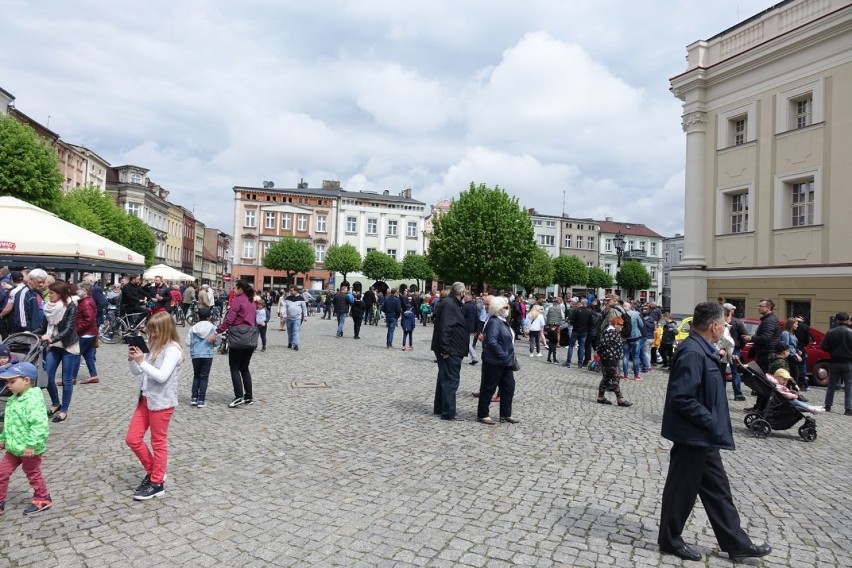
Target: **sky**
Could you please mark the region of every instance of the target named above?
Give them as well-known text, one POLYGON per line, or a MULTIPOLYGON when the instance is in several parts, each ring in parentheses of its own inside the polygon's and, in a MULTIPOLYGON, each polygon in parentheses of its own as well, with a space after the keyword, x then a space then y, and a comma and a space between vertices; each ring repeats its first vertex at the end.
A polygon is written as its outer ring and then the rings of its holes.
POLYGON ((345 189, 398 192, 410 187, 414 198, 427 204, 456 196, 473 182, 499 186, 539 213, 642 223, 666 237, 682 231, 685 141, 681 126, 682 103, 670 94, 668 79, 686 70, 686 45, 710 37, 773 5, 771 0, 568 1, 440 0, 421 1, 159 0, 120 2, 101 0, 2 0, 0 7, 0 86, 16 97, 16 108, 59 134, 65 141, 90 148, 114 165, 134 164, 148 169, 151 180, 170 191, 170 200, 193 210, 204 224, 232 233, 234 185, 261 187, 265 180, 292 189, 302 178, 315 188, 324 180, 339 180, 345 189))

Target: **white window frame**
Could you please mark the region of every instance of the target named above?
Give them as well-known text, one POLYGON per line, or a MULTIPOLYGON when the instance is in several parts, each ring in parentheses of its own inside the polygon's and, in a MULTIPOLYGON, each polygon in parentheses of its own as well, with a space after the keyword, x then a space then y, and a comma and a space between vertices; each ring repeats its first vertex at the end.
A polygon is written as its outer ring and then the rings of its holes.
POLYGON ((753 182, 748 184, 739 184, 724 186, 717 188, 716 197, 716 235, 723 235, 749 233, 753 232, 755 220, 754 214, 755 194, 755 186, 753 182), (731 230, 731 206, 732 196, 740 194, 747 194, 749 207, 747 223, 741 232, 735 233, 731 230))
POLYGON ((582 235, 577 235, 575 240, 576 242, 576 247, 577 249, 581 249, 583 248, 584 238, 582 235))
POLYGON ((776 113, 776 134, 797 130, 801 128, 806 128, 814 124, 822 123, 824 119, 824 79, 820 79, 800 85, 777 94, 776 113), (805 126, 798 128, 797 123, 796 103, 809 95, 812 102, 811 109, 811 123, 805 126))
POLYGON ((556 226, 556 222, 554 221, 547 221, 546 220, 545 225, 547 228, 555 228, 556 226))
POLYGON ((605 241, 604 247, 604 251, 608 253, 611 253, 613 248, 612 245, 613 242, 611 238, 606 238, 605 241))
POLYGON ((307 229, 308 222, 307 218, 307 214, 297 214, 297 231, 303 232, 308 230, 307 229))
POLYGON ((655 268, 650 268, 650 274, 652 284, 657 282, 657 269, 655 268))
POLYGON ((541 227, 542 225, 542 221, 538 219, 534 220, 533 221, 533 225, 536 227, 541 227))
POLYGON ((587 263, 587 268, 589 269, 594 268, 594 262, 590 261, 588 262, 587 263))
POLYGON ((398 236, 398 220, 388 220, 387 227, 387 236, 398 236))
POLYGON ((812 168, 805 170, 775 176, 774 213, 773 226, 775 230, 791 228, 808 228, 822 225, 822 198, 823 188, 821 168, 812 168), (810 181, 814 183, 813 223, 794 227, 791 218, 791 186, 795 184, 810 181))
POLYGON ((757 101, 753 102, 733 108, 725 112, 720 112, 717 116, 717 150, 720 150, 748 143, 757 140, 756 131, 757 101), (744 139, 740 144, 735 143, 735 122, 741 119, 745 119, 745 126, 744 139))
POLYGON ((318 215, 317 218, 316 231, 324 233, 327 232, 327 216, 323 215, 318 215))
POLYGON ((267 229, 275 229, 275 212, 271 212, 267 211, 265 214, 265 218, 264 227, 267 229))
POLYGON ((367 218, 367 235, 378 235, 378 218, 367 218))
POLYGON ((244 227, 249 228, 256 228, 256 211, 254 210, 246 209, 244 217, 244 227))
POLYGON ((142 205, 140 203, 130 202, 126 202, 126 210, 129 215, 133 215, 137 217, 137 218, 141 218, 142 205))
POLYGON ((393 258, 395 260, 397 260, 397 249, 387 249, 387 254, 393 258))
POLYGON ((650 245, 650 255, 655 256, 657 255, 657 242, 651 242, 650 245))
POLYGON ((593 236, 588 236, 587 239, 587 250, 595 250, 595 237, 593 236))
POLYGON ((242 258, 249 259, 255 259, 255 251, 256 249, 254 240, 247 240, 249 239, 243 241, 243 254, 242 258))
POLYGON ((572 235, 570 234, 566 234, 564 240, 564 247, 562 248, 571 248, 572 242, 572 235))
POLYGON ((538 235, 539 239, 538 238, 540 246, 546 246, 551 247, 555 246, 555 235, 545 235, 541 234, 543 235, 538 235))
POLYGON ((407 237, 412 238, 417 238, 418 225, 416 221, 407 221, 407 237))
POLYGON ((352 216, 348 216, 345 220, 346 226, 345 232, 351 234, 355 233, 357 230, 357 217, 352 216))
POLYGON ((291 214, 289 213, 282 213, 282 221, 281 226, 282 230, 290 230, 291 228, 291 214))
POLYGON ((321 244, 314 245, 315 255, 315 259, 317 263, 324 263, 324 256, 326 252, 325 245, 321 244))

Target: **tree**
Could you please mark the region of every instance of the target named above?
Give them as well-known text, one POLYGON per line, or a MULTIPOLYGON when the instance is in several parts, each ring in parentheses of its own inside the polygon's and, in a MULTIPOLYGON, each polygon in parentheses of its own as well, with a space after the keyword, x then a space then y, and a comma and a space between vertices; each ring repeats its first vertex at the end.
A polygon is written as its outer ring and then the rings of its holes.
POLYGON ((324 258, 323 265, 325 270, 342 273, 343 277, 343 281, 345 281, 348 273, 357 271, 361 267, 362 259, 357 249, 351 243, 346 243, 342 245, 331 245, 328 249, 324 258))
POLYGON ((553 260, 554 274, 554 282, 559 285, 563 296, 575 285, 585 285, 588 278, 588 269, 582 261, 577 256, 559 256, 553 260))
POLYGON ((542 287, 546 288, 549 285, 554 282, 554 265, 548 253, 540 247, 536 247, 535 251, 528 261, 525 272, 518 278, 518 282, 524 289, 527 294, 531 293, 537 288, 542 287))
POLYGON ((362 264, 361 272, 369 279, 376 281, 382 281, 392 279, 399 279, 401 276, 401 265, 389 255, 379 251, 372 251, 367 253, 362 264))
POLYGON ((155 257, 157 240, 150 228, 139 218, 133 215, 126 214, 126 232, 119 243, 133 251, 143 255, 145 259, 145 266, 150 267, 153 263, 155 257))
POLYGON ((11 195, 49 211, 55 211, 62 196, 61 188, 63 180, 56 152, 48 143, 40 139, 30 127, 21 123, 14 119, 0 114, 0 195, 11 195))
POLYGON ((503 190, 496 186, 492 189, 482 184, 478 186, 471 182, 469 190, 462 192, 457 200, 453 201, 447 212, 436 216, 431 237, 429 257, 434 271, 446 282, 457 281, 475 283, 481 290, 486 282, 496 287, 508 287, 515 283, 524 272, 530 259, 538 247, 535 242, 533 226, 527 211, 521 208, 516 197, 511 197, 503 190))
POLYGON ((621 268, 615 277, 619 287, 628 291, 629 298, 635 290, 640 290, 649 288, 651 284, 651 278, 649 273, 641 263, 637 260, 628 260, 623 262, 621 268))
POLYGON ((611 276, 599 267, 593 267, 588 270, 587 288, 594 290, 612 288, 613 286, 613 280, 611 276))
POLYGON ((420 281, 434 279, 434 274, 428 257, 424 255, 416 254, 405 255, 401 264, 401 278, 412 278, 416 280, 418 290, 421 290, 420 281))
POLYGON ((314 266, 316 256, 313 247, 307 241, 290 237, 284 237, 270 246, 267 250, 262 261, 263 266, 269 269, 286 272, 287 282, 291 282, 292 275, 302 272, 307 274, 314 266))

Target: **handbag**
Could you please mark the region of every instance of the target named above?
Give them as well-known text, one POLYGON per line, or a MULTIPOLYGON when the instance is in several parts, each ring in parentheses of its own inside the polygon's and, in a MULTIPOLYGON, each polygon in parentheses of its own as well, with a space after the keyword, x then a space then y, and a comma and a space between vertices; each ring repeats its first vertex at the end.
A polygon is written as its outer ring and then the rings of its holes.
POLYGON ((513 355, 513 362, 512 367, 513 371, 520 371, 521 368, 518 359, 516 355, 513 355))
POLYGON ((227 330, 228 334, 228 347, 235 349, 253 349, 257 347, 258 339, 258 330, 256 326, 241 326, 232 326, 227 330))

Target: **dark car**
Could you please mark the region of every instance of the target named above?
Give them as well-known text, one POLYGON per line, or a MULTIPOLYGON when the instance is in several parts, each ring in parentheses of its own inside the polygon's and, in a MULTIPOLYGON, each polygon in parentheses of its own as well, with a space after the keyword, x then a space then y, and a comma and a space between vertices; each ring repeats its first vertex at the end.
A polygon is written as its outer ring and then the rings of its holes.
MULTIPOLYGON (((830 355, 819 347, 825 335, 823 332, 810 327, 811 342, 804 348, 807 355, 807 372, 811 377, 812 384, 823 386, 827 386, 829 379, 829 363, 830 355)), ((757 329, 760 323, 759 319, 750 319, 742 319, 748 336, 753 336, 757 329)), ((753 345, 750 341, 743 349, 740 357, 743 363, 746 364, 754 359, 750 356, 753 345)), ((785 324, 785 320, 779 320, 783 329, 785 324)))

